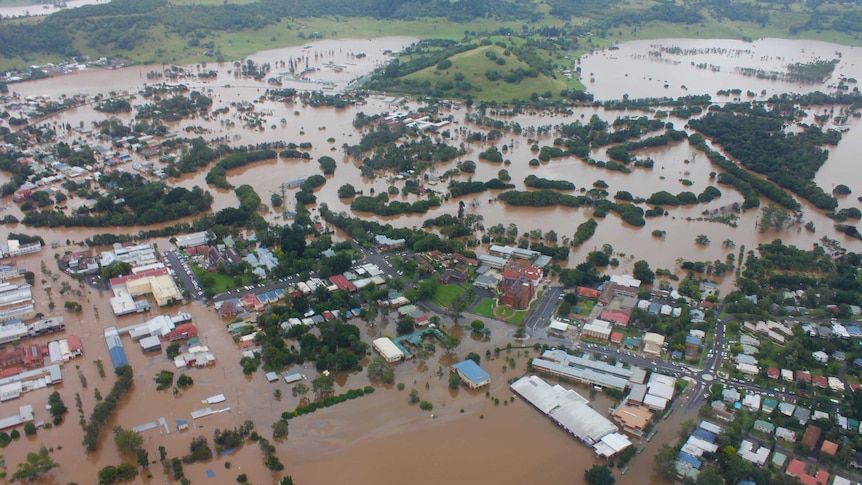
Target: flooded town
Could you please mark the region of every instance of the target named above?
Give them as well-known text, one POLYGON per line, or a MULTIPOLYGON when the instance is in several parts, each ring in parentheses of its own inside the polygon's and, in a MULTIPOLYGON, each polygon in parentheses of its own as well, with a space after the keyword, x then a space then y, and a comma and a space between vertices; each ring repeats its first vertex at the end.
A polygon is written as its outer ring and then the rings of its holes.
POLYGON ((584 471, 602 467, 621 484, 703 483, 722 466, 739 470, 732 483, 860 483, 862 411, 855 400, 859 380, 858 232, 848 229, 858 218, 859 103, 815 103, 779 128, 801 135, 813 126, 839 141, 821 144, 828 157, 811 180, 836 202, 830 211, 796 192, 793 210, 760 191, 753 198, 722 177, 711 155, 722 150, 716 138, 695 146, 696 121, 717 109, 788 94, 830 93, 862 76, 862 52, 849 46, 805 40, 721 40, 669 39, 626 42, 569 60, 595 100, 566 108, 506 107, 365 91, 362 84, 420 38, 382 37, 374 39, 312 40, 302 46, 259 52, 245 59, 184 65, 129 65, 110 59, 82 59, 5 74, 0 99, 4 238, 0 243, 0 439, 6 480, 35 478, 40 483, 381 483, 581 482, 584 471), (667 144, 629 147, 633 161, 622 168, 609 154, 618 141, 592 145, 581 155, 562 151, 584 125, 606 134, 632 128, 635 141, 657 133, 681 133, 667 144), (698 115, 668 116, 669 107, 613 109, 603 101, 710 96, 698 115), (835 64, 829 80, 806 83, 768 73, 825 59, 835 64), (521 203, 513 194, 565 194, 555 203, 521 203), (636 203, 648 210, 631 219, 624 214, 636 203))

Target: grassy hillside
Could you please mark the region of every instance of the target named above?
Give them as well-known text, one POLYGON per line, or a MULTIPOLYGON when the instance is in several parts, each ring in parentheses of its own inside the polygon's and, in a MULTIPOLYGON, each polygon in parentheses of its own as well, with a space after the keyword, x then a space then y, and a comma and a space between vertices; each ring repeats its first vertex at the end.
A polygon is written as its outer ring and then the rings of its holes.
MULTIPOLYGON (((502 39, 520 46, 529 41, 537 44, 533 54, 557 65, 554 70, 540 70, 539 75, 511 83, 481 79, 491 67, 481 52, 456 54, 449 69, 424 69, 402 75, 407 87, 419 85, 425 90, 448 87, 459 71, 483 98, 501 100, 577 86, 559 75, 570 55, 628 40, 674 37, 720 38, 744 38, 774 37, 816 39, 849 45, 862 45, 862 6, 855 2, 842 4, 810 2, 770 3, 753 0, 698 1, 662 0, 474 0, 210 0, 114 0, 110 3, 64 10, 45 17, 0 21, 0 72, 78 55, 124 57, 138 63, 187 63, 241 59, 260 50, 305 44, 310 32, 320 32, 324 38, 370 38, 389 35, 407 35, 427 39, 502 39)), ((533 55, 506 57, 507 64, 498 69, 501 73, 527 64, 535 69, 538 61, 533 55)))
POLYGON ((436 93, 441 96, 462 98, 469 96, 477 100, 496 101, 510 101, 514 99, 529 99, 533 92, 541 96, 548 94, 558 97, 560 91, 569 87, 581 87, 577 81, 568 82, 559 74, 556 79, 540 73, 536 77, 526 76, 516 82, 507 81, 503 78, 508 74, 519 71, 531 71, 531 66, 506 49, 496 45, 480 47, 448 57, 447 61, 402 77, 404 87, 426 86, 429 93, 436 93))

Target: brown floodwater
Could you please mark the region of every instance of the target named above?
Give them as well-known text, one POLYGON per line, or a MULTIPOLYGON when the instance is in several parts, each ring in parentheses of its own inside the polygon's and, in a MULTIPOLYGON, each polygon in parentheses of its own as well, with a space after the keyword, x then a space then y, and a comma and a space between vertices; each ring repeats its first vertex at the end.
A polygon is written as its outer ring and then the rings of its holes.
MULTIPOLYGON (((52 5, 44 5, 33 3, 32 5, 16 6, 5 6, 0 1, 0 18, 4 18, 28 16, 37 16, 48 15, 59 10, 52 5)), ((107 3, 111 0, 66 0, 66 8, 75 8, 86 5, 107 3)))
MULTIPOLYGON (((521 483, 528 479, 571 480, 594 462, 592 453, 518 399, 495 406, 484 394, 461 390, 452 395, 436 371, 454 359, 440 352, 426 363, 399 363, 395 374, 406 390, 380 388, 375 394, 291 421, 291 438, 278 445, 279 456, 300 484, 361 477, 360 482, 399 483, 405 478, 422 483, 471 481, 521 483), (413 387, 434 406, 433 416, 407 404, 407 392, 413 387)), ((117 424, 127 428, 164 417, 175 431, 175 419, 190 419, 190 411, 205 407, 200 400, 223 392, 232 411, 194 421, 192 431, 161 436, 156 429, 143 433, 151 459, 161 444, 171 457, 185 454, 190 438, 252 419, 263 436, 281 412, 296 407, 298 400, 283 383, 268 384, 260 373, 249 378, 240 374, 239 353, 214 311, 198 303, 168 310, 191 312, 205 342, 219 359, 215 367, 188 371, 196 384, 178 397, 156 390, 152 380, 158 371, 174 367, 163 356, 145 356, 126 339, 128 356, 135 370, 136 387, 107 426, 98 453, 86 454, 79 445, 83 434, 76 420, 74 393, 80 393, 87 416, 93 407, 95 387, 106 395, 113 380, 99 378, 93 360, 100 359, 111 369, 101 330, 112 325, 127 326, 148 316, 112 317, 106 295, 83 287, 57 272, 53 256, 78 247, 65 245, 102 232, 136 233, 140 228, 29 229, 19 225, 8 230, 42 235, 46 241, 59 240, 61 248, 18 259, 18 264, 36 273, 37 312, 60 314, 64 300, 77 300, 84 306, 81 315, 65 313, 69 332, 82 336, 86 357, 67 365, 59 391, 71 412, 66 423, 3 449, 10 468, 41 444, 55 447, 55 458, 63 467, 45 483, 92 483, 97 469, 122 461, 111 441, 109 429, 117 424), (53 312, 41 282, 52 282, 53 312), (59 295, 62 281, 70 282, 72 294, 59 295), (280 402, 271 397, 276 387, 285 393, 280 402), (78 369, 88 381, 85 390, 77 376, 78 369)), ((271 160, 229 172, 231 184, 252 184, 265 202, 285 182, 321 172, 315 159, 327 154, 339 161, 337 171, 315 195, 335 210, 349 211, 349 201, 337 199, 336 190, 344 183, 379 192, 404 183, 384 175, 372 180, 361 178, 358 162, 344 156, 341 144, 357 144, 362 134, 350 124, 358 112, 374 114, 421 107, 413 101, 400 108, 384 97, 372 97, 366 104, 338 110, 267 101, 254 102, 267 89, 267 83, 233 77, 233 63, 200 67, 219 71, 216 81, 188 81, 214 98, 214 108, 231 107, 226 115, 200 117, 171 125, 175 130, 198 125, 208 140, 221 139, 235 145, 280 141, 313 143, 312 160, 271 160), (238 113, 232 102, 253 102, 253 115, 238 113), (263 129, 246 128, 246 121, 260 117, 263 129)), ((599 99, 707 93, 734 87, 767 93, 827 89, 777 81, 762 81, 732 73, 732 67, 753 58, 766 67, 843 53, 836 72, 861 79, 859 49, 813 42, 764 40, 749 44, 732 41, 668 40, 623 44, 619 50, 593 53, 580 62, 585 74, 596 72, 596 82, 587 84, 599 99), (681 56, 677 64, 646 59, 653 43, 693 49, 736 49, 739 54, 681 56), (692 61, 723 65, 718 72, 692 67, 692 61), (644 82, 644 78, 672 78, 673 83, 644 82)), ((861 244, 831 230, 832 221, 808 204, 803 204, 802 219, 816 223, 814 235, 795 225, 783 232, 762 234, 756 230, 758 211, 741 213, 736 227, 698 219, 704 210, 714 211, 743 200, 734 190, 719 185, 724 195, 711 203, 671 210, 669 216, 648 220, 646 227, 632 228, 612 214, 600 223, 593 239, 571 253, 570 264, 582 261, 587 252, 609 242, 622 262, 613 272, 631 272, 635 259, 647 259, 653 267, 675 268, 677 258, 713 261, 729 254, 720 242, 729 239, 748 248, 776 238, 807 248, 825 235, 858 252, 861 244), (707 235, 713 244, 700 247, 693 242, 698 233, 707 235), (649 235, 656 228, 667 232, 663 240, 649 235)), ((608 171, 569 157, 530 168, 530 137, 549 145, 554 137, 506 134, 496 145, 506 144, 510 165, 497 165, 477 159, 490 143, 468 143, 458 129, 488 131, 464 120, 466 109, 441 112, 453 118, 451 144, 465 143, 467 154, 458 160, 477 160, 476 180, 488 180, 505 168, 520 189, 527 174, 573 181, 579 190, 603 179, 612 194, 623 189, 643 198, 658 190, 702 192, 714 168, 685 143, 637 152, 656 161, 653 169, 633 168, 630 174, 608 171)), ((320 66, 313 79, 335 83, 336 89, 387 60, 384 50, 397 50, 414 39, 384 38, 371 41, 323 41, 304 48, 281 49, 251 56, 257 63, 301 59, 320 66), (324 67, 328 62, 345 66, 342 71, 324 67)), ((589 209, 507 207, 490 192, 465 198, 469 210, 483 216, 485 225, 516 223, 521 233, 536 229, 571 236, 579 224, 593 215, 589 209)), ((21 96, 134 92, 147 83, 146 73, 159 67, 137 67, 112 71, 95 70, 11 86, 21 96)), ((231 482, 238 473, 247 473, 253 483, 272 483, 258 448, 249 445, 233 455, 186 467, 186 475, 198 483, 211 468, 221 484, 231 482)), ((840 182, 861 191, 855 154, 861 150, 858 120, 848 122, 850 129, 816 178, 826 190, 840 182)), ((675 439, 679 423, 693 415, 676 410, 619 482, 625 483, 663 482, 652 474, 652 458, 660 444, 675 439)), ((569 117, 530 112, 510 118, 525 127, 551 126, 597 115, 609 121, 627 114, 582 107, 569 117)), ((482 362, 493 377, 490 395, 504 400, 510 394, 506 381, 523 373, 527 357, 520 355, 516 371, 503 369, 504 361, 482 362)), ((87 105, 51 117, 44 122, 87 126, 106 117, 87 105)), ((49 420, 44 408, 47 391, 36 391, 0 405, 2 416, 13 414, 21 403, 34 404, 37 420, 49 420)), ((492 339, 479 343, 466 336, 456 355, 506 346, 511 335, 494 323, 492 339)), ((457 211, 456 199, 426 214, 384 219, 400 227, 420 227, 426 218, 457 211)), ((234 193, 211 189, 215 210, 237 204, 234 193)), ((365 374, 338 376, 339 385, 353 389, 368 384, 365 374)), ((367 328, 364 339, 395 331, 392 320, 367 328)), ((204 186, 204 172, 184 176, 175 183, 185 187, 204 186)), ((59 129, 66 140, 96 143, 95 139, 59 129)), ((162 483, 165 475, 157 464, 152 479, 139 478, 136 483, 162 483)), ((455 160, 434 166, 436 176, 457 165, 455 160)), ((856 207, 855 195, 841 200, 841 207, 856 207)), ((594 405, 601 412, 610 404, 600 396, 594 405)), ((7 212, 22 217, 18 207, 10 203, 7 212)), ((160 249, 169 247, 167 239, 158 239, 160 249)), ((300 369, 313 379, 314 369, 300 369)), ((606 160, 602 149, 592 155, 606 160)), ((266 218, 280 223, 272 211, 266 218)))

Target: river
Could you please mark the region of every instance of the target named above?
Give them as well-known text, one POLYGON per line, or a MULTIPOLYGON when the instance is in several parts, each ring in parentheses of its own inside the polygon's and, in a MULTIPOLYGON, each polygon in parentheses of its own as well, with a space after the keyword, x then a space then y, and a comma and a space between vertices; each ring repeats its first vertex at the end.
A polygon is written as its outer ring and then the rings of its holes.
MULTIPOLYGON (((381 389, 372 395, 291 421, 291 438, 278 445, 280 457, 298 483, 339 482, 354 479, 386 485, 408 480, 426 483, 475 481, 509 483, 575 480, 594 462, 592 453, 518 399, 503 405, 463 389, 453 396, 435 371, 451 359, 440 354, 425 367, 414 362, 397 365, 397 382, 405 382, 407 390, 381 389), (434 418, 407 403, 407 393, 413 386, 434 405, 434 418)), ((87 415, 93 404, 93 387, 106 394, 113 379, 100 379, 92 362, 98 358, 111 368, 101 330, 110 325, 127 326, 145 316, 112 317, 105 296, 84 288, 71 298, 84 304, 80 316, 66 313, 69 332, 83 337, 86 358, 67 366, 60 391, 71 412, 65 424, 5 448, 7 463, 13 466, 40 444, 64 447, 54 454, 63 472, 46 483, 92 483, 97 468, 122 462, 108 436, 115 423, 128 428, 164 416, 170 424, 189 415, 206 396, 224 392, 233 411, 202 419, 191 432, 160 436, 156 430, 143 433, 152 460, 157 446, 164 445, 170 456, 184 455, 191 434, 211 437, 213 429, 238 426, 244 419, 253 419, 264 437, 280 412, 294 408, 298 401, 284 384, 267 384, 260 373, 248 379, 239 372, 239 353, 213 311, 201 304, 185 305, 218 359, 216 367, 189 371, 197 384, 180 397, 154 390, 152 379, 159 370, 173 367, 163 358, 142 355, 136 345, 126 347, 135 372, 136 388, 107 427, 99 453, 86 455, 80 447, 81 433, 74 410, 74 394, 80 391, 87 415), (89 385, 82 389, 74 364, 78 364, 89 385), (279 385, 285 392, 281 402, 269 398, 279 385)), ((251 184, 266 203, 284 182, 321 172, 315 159, 326 154, 339 160, 337 171, 315 195, 335 210, 349 211, 349 202, 336 197, 338 187, 349 182, 361 190, 379 192, 403 182, 361 178, 358 162, 344 156, 341 145, 358 143, 362 133, 350 124, 358 112, 373 114, 403 109, 385 97, 371 97, 366 104, 337 110, 258 100, 268 84, 233 76, 234 63, 189 66, 188 71, 218 70, 217 80, 186 82, 214 97, 214 108, 229 107, 233 101, 253 103, 254 113, 264 118, 263 129, 244 128, 244 116, 232 108, 227 115, 201 117, 169 125, 173 130, 199 125, 207 139, 224 139, 233 145, 277 141, 313 143, 312 160, 272 160, 231 171, 227 177, 234 185, 251 184)), ((666 40, 635 42, 585 56, 580 63, 587 85, 599 99, 709 93, 720 102, 714 91, 739 87, 766 94, 827 88, 744 77, 732 71, 738 64, 771 66, 842 54, 836 72, 862 79, 860 50, 848 47, 805 41, 666 40), (649 60, 649 51, 659 45, 714 50, 695 56, 662 55, 670 61, 649 60), (717 72, 691 66, 693 60, 722 66, 717 72)), ((590 242, 572 251, 569 265, 580 263, 588 251, 607 243, 613 246, 622 264, 611 272, 631 272, 635 260, 644 258, 654 267, 675 268, 677 258, 705 261, 723 260, 729 252, 778 238, 807 249, 825 235, 858 252, 860 243, 832 230, 832 220, 803 203, 803 220, 815 222, 816 234, 795 226, 783 232, 762 234, 756 230, 757 210, 741 214, 736 227, 698 220, 702 212, 743 201, 739 193, 720 185, 723 196, 709 204, 671 210, 670 216, 649 220, 644 228, 631 228, 612 215, 605 217, 590 242), (704 247, 693 243, 698 234, 706 234, 713 243, 704 247), (649 235, 656 228, 667 232, 663 240, 649 235), (723 248, 724 239, 733 239, 738 249, 723 248)), ((603 179, 612 194, 622 189, 644 197, 657 190, 702 192, 714 168, 685 143, 637 153, 655 159, 654 169, 633 168, 631 174, 607 171, 569 157, 531 168, 527 162, 534 157, 526 137, 507 133, 497 144, 507 144, 510 165, 501 166, 477 160, 486 143, 467 143, 457 129, 488 131, 464 120, 465 109, 440 113, 453 118, 451 144, 466 143, 466 158, 478 161, 475 180, 488 180, 504 167, 520 190, 527 175, 570 180, 580 189, 603 179)), ((310 76, 316 81, 333 83, 336 91, 389 59, 388 54, 416 40, 409 38, 385 38, 370 40, 329 40, 302 47, 266 51, 250 57, 257 63, 295 60, 321 68, 310 76), (325 68, 328 62, 344 68, 325 68)), ((161 67, 149 66, 106 71, 94 70, 9 86, 21 96, 50 96, 136 91, 149 82, 146 73, 161 67)), ((466 198, 468 210, 483 215, 485 225, 516 223, 521 233, 534 229, 572 236, 577 225, 593 215, 589 209, 508 207, 488 193, 466 198)), ((64 244, 102 232, 136 232, 141 228, 33 229, 17 226, 11 231, 41 234, 47 241, 58 240, 61 248, 18 259, 20 265, 37 273, 37 311, 52 314, 40 280, 52 280, 40 267, 57 273, 53 254, 78 248, 64 244)), ((859 120, 850 120, 848 132, 816 178, 824 189, 843 182, 857 194, 862 188, 855 156, 860 150, 859 120)), ((231 482, 238 473, 247 473, 254 483, 271 483, 257 447, 248 446, 228 457, 186 467, 188 476, 198 483, 211 468, 221 484, 231 482)), ((675 439, 679 423, 693 416, 675 411, 619 483, 662 483, 652 475, 652 457, 660 444, 675 439)), ((529 112, 511 119, 526 127, 566 123, 595 114, 609 121, 626 114, 591 108, 577 108, 571 117, 529 112)), ((48 118, 69 141, 97 142, 61 126, 85 124, 106 118, 87 105, 48 118)), ((518 374, 482 359, 494 379, 489 394, 503 399, 510 395, 506 381, 518 374)), ((419 227, 426 218, 458 211, 454 200, 424 215, 388 218, 386 222, 403 227, 419 227)), ((509 341, 507 331, 497 326, 489 343, 465 339, 457 354, 503 346, 509 341)), ((46 391, 36 391, 0 407, 7 416, 24 403, 33 403, 41 420, 46 391)), ((234 194, 212 189, 215 210, 237 204, 234 194)), ((339 384, 351 389, 368 384, 363 375, 339 376, 339 384)), ((204 173, 185 175, 175 183, 187 187, 204 184, 204 173)), ((165 474, 155 464, 152 479, 139 478, 136 483, 160 483, 165 474)), ((59 276, 51 293, 58 309, 67 298, 56 293, 65 276, 59 276)), ((395 330, 391 321, 385 329, 368 328, 366 338, 395 330)), ((457 159, 434 167, 437 175, 456 165, 457 159)), ((855 195, 841 199, 841 207, 856 207, 855 195)), ((606 410, 608 403, 600 396, 595 409, 606 410)), ((7 211, 20 217, 20 210, 12 203, 7 211)), ((518 366, 522 373, 527 358, 521 355, 518 366)), ((554 136, 537 137, 550 146, 554 136)), ((161 249, 170 246, 166 240, 156 241, 161 249)), ((416 109, 421 105, 409 101, 405 108, 416 109)), ((721 289, 732 288, 728 277, 721 289)))
MULTIPOLYGON (((27 5, 5 6, 0 1, 0 18, 7 18, 33 16, 42 16, 52 14, 60 9, 54 6, 52 1, 49 5, 35 4, 27 5)), ((77 8, 85 5, 100 4, 105 4, 110 2, 110 0, 66 0, 64 8, 77 8)))

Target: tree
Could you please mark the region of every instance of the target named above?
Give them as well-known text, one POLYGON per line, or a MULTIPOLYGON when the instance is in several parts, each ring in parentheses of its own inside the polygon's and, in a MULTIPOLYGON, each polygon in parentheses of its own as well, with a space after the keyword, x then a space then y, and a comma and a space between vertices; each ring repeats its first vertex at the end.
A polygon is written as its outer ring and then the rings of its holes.
POLYGON ((273 439, 278 439, 288 435, 289 431, 289 422, 283 419, 280 419, 272 424, 273 435, 273 439))
POLYGON ((49 411, 53 418, 54 425, 58 425, 62 422, 64 413, 67 413, 67 408, 64 404, 58 392, 55 391, 48 397, 49 411))
POLYGON ((28 453, 25 462, 18 464, 18 468, 11 478, 13 482, 19 480, 29 482, 37 481, 43 476, 51 470, 60 466, 49 456, 48 450, 43 446, 38 453, 28 453))
POLYGON ((655 277, 655 273, 651 270, 648 262, 644 260, 640 260, 634 263, 633 275, 635 279, 639 279, 644 284, 652 284, 655 277))
POLYGON ((615 485, 615 479, 609 467, 605 465, 593 465, 592 468, 584 472, 585 479, 592 485, 615 485))
POLYGON ((410 389, 412 390, 409 393, 409 401, 411 404, 415 404, 420 402, 418 391, 414 389, 410 389))
POLYGON ((348 183, 347 183, 338 188, 337 194, 339 198, 350 198, 356 196, 356 191, 354 186, 348 183))
POLYGON ((699 245, 707 245, 711 242, 707 235, 701 234, 696 237, 695 242, 699 245))
POLYGON ((325 374, 321 374, 312 381, 312 385, 313 391, 318 399, 323 399, 332 395, 334 391, 334 381, 331 376, 325 374))
POLYGON ((149 466, 149 462, 148 453, 145 449, 139 448, 136 452, 136 456, 137 462, 141 467, 146 468, 149 466))
POLYGON ((675 465, 677 453, 673 448, 666 444, 663 444, 655 457, 654 462, 655 470, 664 477, 669 480, 674 480, 676 477, 675 465))
POLYGON ((396 330, 399 335, 409 334, 414 331, 415 325, 415 320, 412 316, 408 315, 404 315, 399 317, 396 323, 396 330))
POLYGON ((702 470, 698 476, 696 482, 697 485, 723 485, 725 482, 723 477, 718 467, 714 466, 709 466, 702 470))
POLYGON ((395 373, 394 372, 394 368, 383 358, 379 356, 373 358, 367 369, 368 378, 372 381, 382 382, 386 384, 390 384, 394 382, 395 373))
POLYGON ((138 449, 140 449, 143 443, 143 437, 137 432, 130 430, 126 430, 119 426, 113 428, 114 436, 114 440, 117 447, 121 454, 135 454, 138 449))
POLYGON ((271 196, 271 203, 272 207, 281 207, 283 204, 283 198, 280 194, 276 193, 272 193, 271 196))
POLYGON ((449 389, 453 390, 458 389, 462 381, 460 377, 457 373, 453 372, 451 372, 449 378, 449 389))
POLYGON ((31 421, 32 422, 27 422, 24 427, 24 429, 25 435, 30 436, 34 435, 37 433, 37 429, 34 423, 31 421))
POLYGON ((301 397, 308 393, 308 387, 305 383, 301 382, 293 386, 292 390, 295 394, 301 397))
POLYGON ((278 458, 273 454, 268 456, 265 461, 266 467, 271 471, 280 471, 285 468, 278 458))

